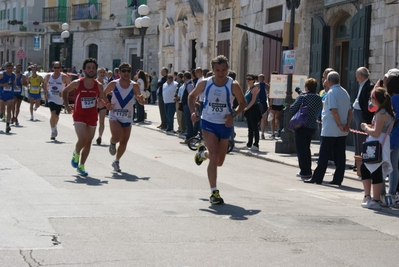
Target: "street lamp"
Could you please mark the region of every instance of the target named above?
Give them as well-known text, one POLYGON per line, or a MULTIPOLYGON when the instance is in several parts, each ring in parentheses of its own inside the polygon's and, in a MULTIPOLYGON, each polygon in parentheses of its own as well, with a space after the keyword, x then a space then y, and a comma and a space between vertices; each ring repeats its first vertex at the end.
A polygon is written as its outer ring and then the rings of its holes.
POLYGON ((63 58, 63 64, 66 69, 66 65, 67 59, 66 61, 67 53, 67 39, 68 39, 70 35, 69 29, 69 25, 68 23, 64 23, 63 22, 62 27, 63 32, 61 33, 61 37, 64 41, 63 58))
POLYGON ((138 7, 138 14, 142 17, 137 18, 135 21, 135 27, 139 29, 140 30, 141 40, 140 60, 141 66, 142 71, 144 67, 143 61, 144 55, 144 38, 147 28, 150 26, 151 20, 147 15, 149 14, 149 8, 148 6, 143 4, 138 7))

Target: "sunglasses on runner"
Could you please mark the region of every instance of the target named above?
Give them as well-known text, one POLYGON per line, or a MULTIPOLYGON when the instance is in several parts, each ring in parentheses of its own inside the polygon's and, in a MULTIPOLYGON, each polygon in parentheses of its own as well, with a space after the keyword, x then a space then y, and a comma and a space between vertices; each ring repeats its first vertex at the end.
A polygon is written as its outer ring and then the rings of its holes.
POLYGON ((132 71, 129 69, 122 69, 120 71, 123 73, 127 73, 125 72, 129 73, 132 71))

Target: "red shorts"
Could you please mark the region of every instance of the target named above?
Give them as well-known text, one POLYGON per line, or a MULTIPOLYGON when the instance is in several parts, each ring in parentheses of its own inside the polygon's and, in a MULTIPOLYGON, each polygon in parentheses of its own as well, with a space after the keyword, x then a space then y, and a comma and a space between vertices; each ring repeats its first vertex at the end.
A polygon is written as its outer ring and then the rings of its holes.
POLYGON ((74 112, 73 117, 73 119, 75 123, 83 123, 91 127, 95 127, 97 126, 98 116, 92 117, 77 115, 74 112))

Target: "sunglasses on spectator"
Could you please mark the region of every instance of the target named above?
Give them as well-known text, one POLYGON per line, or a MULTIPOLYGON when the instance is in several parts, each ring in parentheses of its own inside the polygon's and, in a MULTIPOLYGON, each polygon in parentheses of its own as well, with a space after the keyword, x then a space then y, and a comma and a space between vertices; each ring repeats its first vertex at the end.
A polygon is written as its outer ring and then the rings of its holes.
POLYGON ((120 71, 123 73, 129 73, 132 71, 129 69, 121 69, 120 71))
POLYGON ((53 69, 60 69, 62 67, 53 67, 53 69))
POLYGON ((168 79, 173 79, 173 77, 168 77, 168 79))
POLYGON ((248 78, 250 77, 246 78, 246 80, 255 80, 252 78, 248 78))

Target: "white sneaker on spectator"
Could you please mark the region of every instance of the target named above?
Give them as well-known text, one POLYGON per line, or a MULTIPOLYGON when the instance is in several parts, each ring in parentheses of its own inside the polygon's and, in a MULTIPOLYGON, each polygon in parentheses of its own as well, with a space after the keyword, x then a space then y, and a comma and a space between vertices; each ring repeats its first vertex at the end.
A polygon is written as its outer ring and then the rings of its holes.
POLYGON ((370 196, 368 196, 370 195, 366 196, 363 198, 362 205, 365 204, 365 205, 370 201, 372 200, 370 196))
POLYGON ((258 152, 259 150, 259 148, 255 146, 253 146, 249 149, 253 152, 258 152))
POLYGON ((379 200, 378 202, 373 199, 372 200, 366 203, 362 203, 362 207, 375 210, 379 210, 381 209, 381 205, 379 200))

